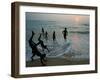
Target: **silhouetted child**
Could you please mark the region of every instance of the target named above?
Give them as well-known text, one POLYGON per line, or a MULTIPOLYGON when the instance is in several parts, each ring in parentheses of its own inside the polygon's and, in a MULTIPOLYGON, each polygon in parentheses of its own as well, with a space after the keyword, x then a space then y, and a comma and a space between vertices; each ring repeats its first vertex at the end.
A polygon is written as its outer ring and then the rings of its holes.
POLYGON ((44 52, 44 49, 47 49, 49 53, 49 50, 45 44, 44 46, 44 43, 41 39, 41 33, 38 39, 39 42, 44 52))
POLYGON ((42 65, 46 65, 44 63, 45 59, 44 59, 46 56, 46 54, 41 54, 38 49, 37 47, 40 43, 41 42, 35 43, 32 39, 35 34, 32 30, 32 35, 29 40, 29 46, 31 47, 32 51, 33 55, 32 53, 31 59, 33 62, 33 57, 36 55, 40 57, 40 62, 41 60, 42 65))
POLYGON ((65 31, 62 31, 64 39, 66 40, 67 38, 68 32, 66 27, 64 30, 65 31))
POLYGON ((46 30, 45 35, 45 39, 48 40, 48 34, 46 30))
POLYGON ((44 28, 42 28, 42 34, 44 38, 44 28))
POLYGON ((53 35, 53 41, 57 40, 56 39, 56 35, 54 30, 53 35))

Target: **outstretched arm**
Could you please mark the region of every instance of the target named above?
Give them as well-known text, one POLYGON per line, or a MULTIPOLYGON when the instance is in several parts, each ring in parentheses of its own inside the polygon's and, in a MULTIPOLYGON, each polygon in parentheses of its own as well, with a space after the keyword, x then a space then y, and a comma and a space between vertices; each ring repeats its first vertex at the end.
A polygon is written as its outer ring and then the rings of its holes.
POLYGON ((32 41, 32 40, 35 33, 32 31, 32 34, 29 40, 29 45, 32 49, 33 45, 37 44, 32 41))
POLYGON ((32 40, 35 33, 32 31, 32 34, 29 40, 29 44, 32 45, 32 43, 37 44, 32 41, 32 40))
POLYGON ((41 43, 39 42, 35 45, 37 46, 41 43))
POLYGON ((39 42, 41 39, 41 33, 38 39, 39 42))
POLYGON ((41 42, 41 33, 38 39, 39 42, 35 45, 38 46, 41 42))

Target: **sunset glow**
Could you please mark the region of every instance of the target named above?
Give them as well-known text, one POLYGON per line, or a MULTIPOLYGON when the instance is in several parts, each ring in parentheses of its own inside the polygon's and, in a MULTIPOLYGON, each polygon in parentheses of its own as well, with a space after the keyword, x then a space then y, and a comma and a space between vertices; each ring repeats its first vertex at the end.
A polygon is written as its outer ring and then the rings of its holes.
POLYGON ((31 13, 27 12, 26 15, 27 20, 36 21, 40 21, 38 22, 43 21, 41 22, 45 21, 48 22, 46 21, 50 22, 54 22, 52 23, 57 22, 55 23, 60 24, 67 25, 65 24, 69 25, 73 26, 71 27, 77 26, 81 24, 89 24, 89 16, 88 15, 84 15, 70 14, 65 14, 67 15, 63 14, 52 14, 48 13, 50 14, 40 13, 36 14, 38 13, 31 13))
POLYGON ((78 21, 80 20, 78 16, 76 16, 75 19, 76 22, 80 22, 78 21))

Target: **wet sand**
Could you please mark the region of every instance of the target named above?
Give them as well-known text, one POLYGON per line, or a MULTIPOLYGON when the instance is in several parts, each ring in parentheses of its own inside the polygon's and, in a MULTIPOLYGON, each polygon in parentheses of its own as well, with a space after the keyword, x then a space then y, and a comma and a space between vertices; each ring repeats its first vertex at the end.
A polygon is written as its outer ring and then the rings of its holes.
MULTIPOLYGON (((68 65, 78 65, 85 64, 89 64, 89 60, 87 59, 74 60, 70 60, 67 58, 47 58, 47 61, 45 61, 45 66, 55 66, 68 65)), ((37 67, 42 66, 40 60, 41 59, 37 59, 33 61, 27 61, 26 63, 26 67, 37 67)))

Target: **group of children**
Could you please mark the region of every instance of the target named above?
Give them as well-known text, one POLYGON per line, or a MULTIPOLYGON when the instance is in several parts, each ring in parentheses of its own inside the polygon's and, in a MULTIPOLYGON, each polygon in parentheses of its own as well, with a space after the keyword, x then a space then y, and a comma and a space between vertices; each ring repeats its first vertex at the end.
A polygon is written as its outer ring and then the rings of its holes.
MULTIPOLYGON (((64 39, 65 41, 67 38, 68 32, 66 27, 62 32, 64 39)), ((44 28, 42 28, 42 33, 45 39, 48 40, 48 32, 46 31, 45 33, 44 28)), ((53 41, 57 40, 56 39, 56 32, 54 30, 52 36, 53 41)))
MULTIPOLYGON (((33 30, 32 33, 32 34, 28 42, 29 42, 29 46, 30 46, 32 50, 32 54, 31 58, 32 62, 34 59, 32 58, 36 55, 40 57, 40 60, 42 65, 46 65, 45 62, 46 62, 45 57, 46 59, 46 54, 45 53, 43 54, 39 51, 37 46, 40 45, 41 46, 43 51, 44 51, 44 49, 47 49, 49 53, 50 52, 46 45, 44 45, 44 43, 41 39, 41 34, 40 34, 38 39, 38 43, 36 43, 32 40, 35 34, 33 30)), ((64 39, 66 40, 67 38, 68 32, 66 27, 62 32, 63 34, 64 39)), ((44 34, 44 29, 42 27, 42 32, 43 36, 45 36, 46 41, 48 39, 48 35, 47 30, 44 34)), ((56 40, 56 35, 54 30, 53 35, 53 40, 56 40)))

